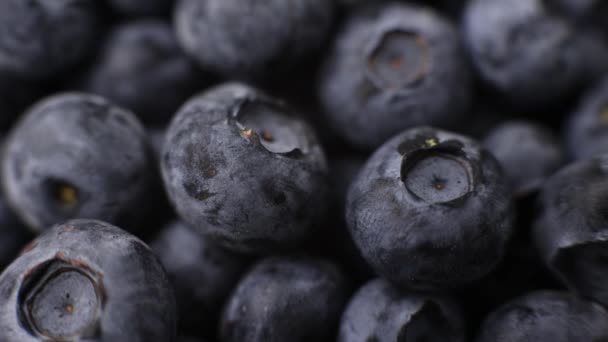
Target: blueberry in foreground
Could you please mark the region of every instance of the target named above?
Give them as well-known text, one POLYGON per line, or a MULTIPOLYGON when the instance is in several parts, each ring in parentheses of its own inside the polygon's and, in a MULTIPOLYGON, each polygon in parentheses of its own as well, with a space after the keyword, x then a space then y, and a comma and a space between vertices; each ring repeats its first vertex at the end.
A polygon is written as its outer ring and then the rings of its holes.
POLYGON ((153 176, 153 165, 150 151, 143 127, 133 114, 114 105, 101 97, 80 93, 61 93, 42 100, 25 113, 7 138, 2 161, 2 186, 9 204, 30 228, 38 232, 55 223, 72 218, 85 218, 98 219, 131 227, 146 213, 145 208, 150 201, 146 198, 153 176))
POLYGON ((533 122, 521 120, 510 120, 492 129, 483 141, 483 146, 497 158, 510 182, 516 196, 521 197, 538 191, 545 180, 549 177, 561 166, 565 159, 562 151, 560 142, 548 128, 533 122))
POLYGON ((116 341, 144 342, 155 341, 174 341, 176 333, 176 311, 174 294, 161 264, 143 242, 119 228, 100 221, 77 219, 53 226, 31 243, 24 251, 0 276, 0 340, 7 342, 23 342, 47 340, 57 341, 80 340, 105 342, 116 341))
POLYGON ((328 118, 335 131, 357 147, 373 150, 389 138, 405 129, 423 125, 430 125, 442 127, 452 127, 464 119, 471 95, 469 70, 457 30, 449 21, 431 9, 401 4, 391 4, 364 8, 352 14, 338 34, 320 75, 319 97, 328 118))
POLYGON ((605 78, 581 98, 580 102, 569 118, 566 122, 564 128, 564 137, 566 144, 569 157, 574 160, 587 159, 601 154, 608 153, 608 78, 605 78))
POLYGON ((476 340, 478 342, 547 342, 602 341, 608 340, 608 312, 600 305, 577 297, 567 292, 551 291, 536 291, 512 300, 489 315, 483 324, 476 340))
POLYGON ((96 0, 75 0, 57 1, 35 0, 31 1, 15 0, 2 0, 0 4, 0 72, 7 72, 23 78, 38 79, 51 76, 79 62, 90 53, 96 44, 96 39, 100 29, 100 23, 97 19, 98 8, 96 0))
POLYGON ((230 252, 212 243, 192 230, 179 220, 167 225, 160 233, 158 237, 151 242, 150 246, 164 266, 175 289, 179 313, 179 321, 180 331, 186 331, 198 334, 212 335, 217 325, 221 307, 245 270, 246 265, 250 259, 230 252))
POLYGON ((497 161, 474 141, 464 136, 428 127, 422 127, 406 131, 389 140, 373 154, 350 187, 347 199, 346 218, 352 236, 364 257, 376 272, 401 287, 422 290, 443 290, 459 287, 479 279, 493 269, 501 259, 512 230, 513 213, 508 182, 497 161))
POLYGON ((608 200, 608 156, 604 156, 574 163, 559 171, 546 182, 541 192, 539 202, 542 210, 534 226, 533 235, 536 246, 545 262, 563 283, 579 295, 589 298, 608 306, 608 240, 608 217, 606 213, 606 204, 608 200))
POLYGON ((185 51, 199 62, 202 68, 233 78, 246 79, 268 76, 279 69, 288 68, 315 52, 320 48, 331 27, 333 16, 333 1, 321 0, 272 0, 260 1, 222 0, 179 0, 174 11, 174 20, 178 38, 185 51))
POLYGON ((168 14, 171 10, 174 0, 108 0, 112 8, 124 15, 137 16, 141 16, 164 15, 168 14))
POLYGON ((292 256, 294 257, 274 257, 263 260, 256 264, 242 279, 226 304, 221 323, 221 340, 227 342, 248 342, 323 341, 333 336, 348 292, 346 281, 340 271, 330 262, 315 258, 292 256))
POLYGON ((463 316, 458 306, 448 299, 443 297, 406 292, 402 292, 386 281, 381 279, 376 279, 369 282, 359 289, 350 301, 342 316, 338 342, 402 341, 455 342, 465 342, 463 316))
POLYGON ((144 123, 159 124, 166 124, 181 104, 197 91, 205 86, 205 77, 194 64, 181 50, 170 25, 159 19, 140 19, 127 22, 116 27, 108 36, 97 60, 93 62, 92 67, 88 72, 85 88, 91 92, 105 97, 110 100, 135 112, 144 123))
POLYGON ((231 249, 244 252, 263 253, 286 249, 298 245, 311 236, 313 225, 323 211, 326 199, 327 166, 324 154, 316 135, 307 123, 294 115, 294 111, 280 101, 270 97, 251 87, 236 83, 229 83, 214 88, 188 101, 175 116, 167 132, 162 159, 162 171, 166 190, 180 217, 200 233, 231 249))
POLYGON ((505 1, 501 0, 471 0, 468 5, 463 16, 463 31, 470 56, 480 77, 507 99, 520 107, 535 108, 553 104, 557 100, 569 95, 579 87, 599 75, 603 74, 608 66, 605 61, 608 54, 608 47, 593 32, 582 32, 548 9, 544 1, 530 0, 505 1))

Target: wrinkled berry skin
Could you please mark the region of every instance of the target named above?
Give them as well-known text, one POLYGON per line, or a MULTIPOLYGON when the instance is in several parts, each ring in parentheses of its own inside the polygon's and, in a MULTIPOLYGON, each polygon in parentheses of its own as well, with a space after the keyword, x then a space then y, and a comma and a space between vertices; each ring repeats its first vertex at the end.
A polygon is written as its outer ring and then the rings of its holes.
POLYGON ((241 79, 260 78, 276 72, 277 68, 287 68, 306 57, 320 48, 331 27, 333 12, 333 1, 321 0, 276 0, 256 1, 226 0, 179 0, 174 11, 174 21, 178 38, 185 51, 198 61, 202 68, 233 78, 241 79))
POLYGON ((175 221, 166 226, 150 244, 151 248, 159 258, 174 286, 178 305, 180 331, 189 331, 196 334, 214 332, 221 307, 245 270, 247 259, 213 244, 180 221, 175 221))
POLYGON ((347 306, 342 316, 338 342, 400 341, 430 341, 465 342, 464 326, 460 310, 452 301, 441 297, 403 292, 398 290, 385 280, 376 279, 369 282, 357 291, 347 306))
POLYGON ((132 16, 143 16, 164 15, 170 11, 172 6, 173 6, 174 0, 108 0, 109 3, 114 9, 122 14, 132 16))
POLYGON ((504 123, 492 129, 483 141, 483 147, 493 154, 500 163, 510 182, 516 196, 522 197, 535 192, 539 190, 545 180, 549 177, 563 164, 564 158, 560 142, 547 127, 532 122, 519 120, 513 120, 504 123))
POLYGON ((471 58, 481 78, 514 104, 524 108, 537 108, 551 104, 576 90, 581 85, 606 71, 607 46, 596 37, 588 32, 583 33, 558 16, 552 14, 541 0, 516 0, 512 1, 494 0, 471 0, 463 15, 463 31, 471 58))
POLYGON ((320 75, 319 93, 320 101, 334 130, 353 145, 371 151, 402 130, 422 125, 450 127, 462 121, 469 104, 471 95, 469 70, 456 28, 431 9, 401 4, 390 4, 364 8, 354 13, 347 21, 335 41, 320 75))
POLYGON ((497 161, 474 141, 464 136, 426 127, 406 131, 390 140, 377 150, 368 161, 350 187, 347 199, 346 218, 352 236, 364 257, 376 272, 401 287, 419 290, 443 290, 460 287, 480 278, 492 270, 502 258, 508 240, 512 233, 512 214, 511 195, 507 181, 497 161))
POLYGON ((20 251, 32 237, 31 235, 12 211, 7 205, 2 195, 0 197, 0 272, 9 264, 10 264, 20 251))
POLYGON ((159 124, 166 124, 182 103, 205 85, 201 80, 206 77, 200 73, 194 63, 180 49, 170 25, 160 20, 144 19, 125 23, 117 27, 110 33, 100 54, 88 74, 85 89, 90 92, 101 95, 114 102, 135 112, 144 123, 159 124))
POLYGON ((539 200, 541 210, 534 225, 533 235, 536 246, 547 265, 565 285, 580 295, 591 298, 608 306, 608 265, 606 261, 608 254, 606 247, 608 246, 608 218, 605 210, 608 199, 608 158, 604 155, 594 159, 576 162, 564 168, 551 177, 544 185, 539 200))
POLYGON ((20 77, 32 79, 39 79, 53 75, 79 62, 90 53, 95 46, 97 36, 100 30, 100 24, 97 18, 97 0, 34 0, 30 1, 16 0, 2 0, 0 4, 0 72, 12 73, 20 77))
POLYGON ((608 77, 582 97, 578 106, 570 116, 564 126, 564 136, 569 157, 574 160, 587 159, 608 152, 608 77))
POLYGON ((325 157, 316 135, 308 124, 292 115, 291 110, 282 103, 242 84, 230 83, 216 87, 188 101, 175 116, 168 130, 163 151, 162 170, 165 187, 174 206, 181 218, 202 234, 233 250, 245 252, 260 253, 285 249, 299 244, 313 233, 311 226, 322 213, 325 203, 327 168, 325 157))
POLYGON ((41 341, 45 335, 50 340, 77 340, 106 342, 121 341, 141 342, 156 341, 174 341, 176 333, 176 314, 175 299, 168 280, 161 265, 151 251, 143 242, 119 228, 100 221, 77 219, 53 226, 31 243, 24 251, 0 276, 0 340, 7 342, 28 342, 41 341), (50 327, 46 332, 37 327, 50 327), (65 280, 65 275, 71 275, 71 279, 65 280), (65 310, 61 316, 54 313, 65 310), (35 310, 42 310, 42 315, 35 310))
POLYGON ((23 116, 7 138, 2 161, 2 186, 9 204, 29 227, 38 232, 57 222, 71 218, 85 218, 102 219, 108 222, 126 224, 130 228, 141 216, 146 215, 147 195, 153 175, 153 165, 144 129, 133 114, 115 106, 101 97, 80 93, 63 93, 46 98, 35 105, 23 116))
POLYGON ((345 302, 348 289, 344 278, 340 271, 332 264, 323 260, 304 257, 273 257, 259 262, 244 276, 226 304, 221 323, 221 340, 227 342, 247 342, 324 341, 332 336, 345 302))
POLYGON ((567 292, 551 291, 537 291, 512 300, 489 315, 481 327, 476 342, 510 342, 517 341, 526 342, 530 341, 543 342, 602 341, 608 340, 608 312, 598 304, 579 298, 567 292))

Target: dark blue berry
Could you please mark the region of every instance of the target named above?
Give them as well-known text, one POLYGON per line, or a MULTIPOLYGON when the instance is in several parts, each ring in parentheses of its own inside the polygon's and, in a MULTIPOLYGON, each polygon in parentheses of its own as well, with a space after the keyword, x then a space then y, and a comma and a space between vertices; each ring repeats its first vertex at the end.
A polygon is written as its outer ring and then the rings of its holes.
POLYGON ((373 154, 350 187, 347 200, 346 217, 352 237, 365 258, 378 274, 403 287, 424 290, 443 290, 462 286, 478 279, 490 272, 502 258, 508 240, 512 233, 513 212, 508 182, 495 158, 471 139, 457 134, 426 127, 408 130, 388 141, 373 154))

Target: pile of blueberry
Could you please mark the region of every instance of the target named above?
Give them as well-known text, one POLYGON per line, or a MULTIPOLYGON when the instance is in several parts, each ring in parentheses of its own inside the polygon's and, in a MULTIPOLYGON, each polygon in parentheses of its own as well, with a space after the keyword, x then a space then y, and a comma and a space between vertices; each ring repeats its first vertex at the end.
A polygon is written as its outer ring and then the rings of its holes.
POLYGON ((73 341, 126 342, 608 342, 608 0, 0 0, 0 186, 0 342, 73 341))

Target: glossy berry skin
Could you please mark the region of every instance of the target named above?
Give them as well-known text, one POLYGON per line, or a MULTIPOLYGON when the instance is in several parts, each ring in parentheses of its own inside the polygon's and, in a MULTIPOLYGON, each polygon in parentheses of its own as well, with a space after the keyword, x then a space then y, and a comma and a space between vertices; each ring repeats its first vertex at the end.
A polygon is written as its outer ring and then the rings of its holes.
POLYGON ((66 0, 62 1, 42 0, 25 1, 21 0, 5 0, 0 2, 0 73, 4 72, 11 73, 23 78, 38 79, 53 75, 79 62, 90 53, 95 46, 97 36, 100 29, 100 24, 97 18, 98 9, 96 0, 66 0))
POLYGON ((533 233, 535 243, 545 262, 563 283, 575 292, 608 306, 608 276, 607 251, 608 218, 606 214, 606 209, 608 182, 608 158, 604 156, 574 163, 564 168, 551 177, 545 184, 540 195, 539 203, 542 210, 535 223, 533 233))
POLYGON ((38 232, 57 222, 71 218, 88 218, 101 219, 114 223, 125 223, 131 230, 136 221, 144 215, 153 172, 151 155, 143 127, 132 113, 115 106, 101 97, 80 93, 63 93, 42 100, 26 112, 7 138, 2 161, 2 186, 9 204, 29 227, 38 232))
POLYGON ((179 324, 182 331, 189 331, 195 333, 213 333, 217 325, 217 319, 222 305, 244 272, 249 259, 233 253, 211 243, 181 222, 176 221, 167 225, 151 243, 150 246, 165 268, 175 288, 179 312, 179 324))
POLYGON ((383 279, 376 279, 369 282, 357 291, 350 301, 342 316, 338 342, 400 341, 422 341, 465 342, 463 316, 458 307, 449 299, 436 296, 402 292, 383 279))
POLYGON ((221 340, 227 342, 323 341, 332 336, 345 302, 348 289, 344 278, 340 271, 331 263, 318 259, 303 257, 273 257, 259 262, 244 276, 226 304, 221 323, 221 340))
POLYGON ((608 312, 598 304, 579 298, 567 292, 551 291, 536 291, 512 300, 489 315, 481 327, 476 342, 556 342, 591 341, 603 341, 608 339, 608 312))
POLYGON ((445 19, 431 9, 402 4, 390 4, 364 8, 352 14, 338 34, 320 75, 319 95, 321 103, 334 130, 354 146, 364 149, 373 150, 394 135, 405 129, 421 125, 452 126, 462 121, 470 100, 469 71, 457 30, 445 19))
POLYGON ((202 234, 233 250, 245 252, 262 253, 285 249, 299 244, 313 233, 312 226, 322 212, 325 202, 327 167, 323 151, 314 132, 306 122, 292 115, 292 111, 283 103, 267 96, 255 89, 238 83, 230 83, 216 87, 188 101, 175 116, 167 132, 162 161, 162 169, 165 186, 172 202, 181 218, 202 234))
POLYGON ((170 25, 161 20, 149 19, 140 19, 117 26, 109 35, 99 56, 88 73, 85 89, 90 92, 101 95, 118 104, 135 112, 145 123, 158 124, 166 124, 181 104, 205 85, 205 78, 194 64, 180 49, 170 25))
POLYGON ((608 78, 606 78, 582 97, 578 106, 570 116, 564 126, 565 140, 569 157, 574 160, 587 159, 608 152, 608 78))
POLYGON ((491 130, 486 136, 482 143, 483 147, 493 154, 500 163, 511 184, 513 191, 518 198, 538 191, 544 181, 554 173, 562 164, 565 158, 562 151, 560 142, 547 127, 532 122, 520 120, 512 120, 499 125, 491 130))
POLYGON ((474 141, 464 136, 427 127, 407 130, 387 142, 373 154, 350 187, 347 199, 346 218, 352 236, 364 257, 376 272, 401 287, 419 290, 443 290, 459 287, 478 279, 492 270, 502 258, 508 240, 512 233, 512 214, 511 195, 507 181, 497 161, 474 141))
POLYGON ((44 340, 125 341, 139 342, 158 341, 174 341, 176 333, 175 299, 168 280, 161 265, 151 251, 143 242, 119 228, 100 221, 77 219, 53 226, 31 243, 24 251, 0 276, 0 340, 8 342, 31 342, 44 340))
POLYGON ((471 0, 463 15, 463 31, 470 56, 481 78, 514 104, 523 108, 536 108, 552 104, 557 100, 572 93, 579 86, 605 71, 607 66, 605 60, 608 53, 607 46, 592 34, 580 32, 565 20, 553 14, 541 0, 517 0, 513 1, 493 0, 471 0))
POLYGON ((117 11, 122 14, 132 16, 142 16, 165 15, 170 12, 174 2, 174 0, 108 0, 109 4, 117 11))
POLYGON ((174 20, 178 38, 185 51, 200 63, 202 68, 233 78, 242 79, 261 78, 270 75, 280 69, 285 69, 300 61, 320 48, 331 27, 333 12, 333 1, 321 0, 276 0, 256 1, 226 0, 178 0, 174 12, 174 20))

